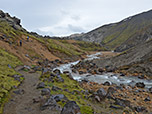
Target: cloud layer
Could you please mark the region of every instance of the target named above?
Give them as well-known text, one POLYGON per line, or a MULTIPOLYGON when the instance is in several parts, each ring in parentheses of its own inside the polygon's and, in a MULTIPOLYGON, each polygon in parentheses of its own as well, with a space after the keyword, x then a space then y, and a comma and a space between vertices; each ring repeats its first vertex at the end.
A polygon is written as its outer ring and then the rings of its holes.
POLYGON ((104 24, 106 24, 119 21, 129 16, 145 11, 150 10, 152 2, 151 0, 1 0, 0 2, 0 6, 2 10, 9 13, 14 16, 14 15, 22 19, 22 24, 27 30, 31 31, 35 31, 42 35, 61 36, 69 35, 75 33, 87 32, 104 24))

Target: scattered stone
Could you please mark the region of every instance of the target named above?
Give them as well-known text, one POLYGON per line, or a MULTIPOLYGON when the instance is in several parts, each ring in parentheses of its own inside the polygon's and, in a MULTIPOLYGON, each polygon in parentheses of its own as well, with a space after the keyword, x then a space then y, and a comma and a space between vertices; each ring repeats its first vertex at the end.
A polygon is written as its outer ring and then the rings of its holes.
POLYGON ((120 76, 125 76, 125 74, 124 73, 120 73, 120 76))
POLYGON ((41 91, 41 95, 44 96, 44 95, 49 96, 51 94, 51 90, 48 88, 43 88, 41 91))
POLYGON ((101 101, 99 96, 95 96, 95 100, 98 102, 100 102, 101 101))
POLYGON ((66 104, 65 104, 61 112, 61 114, 81 114, 80 109, 80 108, 76 103, 75 101, 70 101, 66 104))
POLYGON ((138 112, 142 112, 146 110, 146 108, 144 107, 138 106, 133 108, 138 112))
POLYGON ((101 88, 97 90, 97 95, 101 98, 99 99, 104 99, 105 98, 107 93, 106 92, 104 89, 105 88, 101 88))
POLYGON ((142 82, 138 82, 137 84, 136 82, 136 86, 140 88, 144 88, 145 86, 146 85, 142 82))
POLYGON ((63 94, 59 94, 57 95, 53 95, 53 97, 56 101, 57 102, 61 101, 63 99, 67 100, 67 99, 63 94))
POLYGON ((112 94, 117 91, 114 89, 116 88, 110 87, 109 87, 107 91, 106 97, 109 98, 111 98, 112 99, 114 95, 112 94))
POLYGON ((41 101, 42 97, 36 97, 38 98, 33 98, 33 103, 39 103, 41 101))
POLYGON ((60 107, 52 96, 51 95, 49 99, 45 99, 43 98, 40 104, 40 110, 50 109, 59 111, 60 109, 61 111, 61 107, 60 107))
POLYGON ((149 87, 149 92, 152 93, 152 86, 150 89, 149 87))
POLYGON ((118 98, 115 98, 115 105, 119 105, 125 107, 127 106, 130 107, 130 102, 131 101, 118 98))
POLYGON ((117 106, 113 105, 109 105, 111 106, 108 108, 118 109, 122 109, 122 107, 117 106))
POLYGON ((52 89, 53 91, 57 91, 62 90, 62 89, 56 86, 53 86, 52 89))
POLYGON ((37 89, 41 88, 45 88, 45 83, 44 82, 40 82, 37 86, 37 89))
POLYGON ((150 101, 151 101, 150 97, 149 96, 144 99, 145 102, 150 101))
POLYGON ((24 90, 23 89, 19 89, 12 92, 19 95, 20 95, 24 94, 24 90))
POLYGON ((58 75, 62 74, 60 73, 62 72, 58 69, 55 69, 53 72, 58 75))
POLYGON ((104 69, 103 68, 99 68, 98 71, 98 72, 103 73, 104 71, 104 69))
POLYGON ((57 82, 64 82, 64 79, 59 75, 55 76, 57 77, 57 82))
POLYGON ((138 76, 139 79, 144 79, 146 77, 143 75, 138 76))
POLYGON ((108 81, 107 81, 103 83, 103 85, 108 86, 110 86, 112 84, 108 81))
POLYGON ((83 71, 79 71, 80 76, 81 75, 85 73, 83 71))
POLYGON ((12 68, 11 65, 8 64, 8 67, 11 68, 12 68))

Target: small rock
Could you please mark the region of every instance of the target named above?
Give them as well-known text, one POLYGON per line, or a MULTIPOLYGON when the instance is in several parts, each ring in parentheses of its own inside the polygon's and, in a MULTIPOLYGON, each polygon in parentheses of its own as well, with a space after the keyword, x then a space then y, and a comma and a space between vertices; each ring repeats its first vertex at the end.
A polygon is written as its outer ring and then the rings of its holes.
POLYGON ((55 69, 53 72, 58 75, 62 74, 60 73, 62 72, 58 69, 55 69))
POLYGON ((40 110, 50 109, 55 110, 61 110, 60 106, 56 103, 55 99, 54 99, 51 95, 49 99, 42 99, 41 103, 40 104, 40 110))
POLYGON ((24 94, 24 90, 23 89, 19 89, 14 91, 13 92, 13 93, 21 95, 24 94))
POLYGON ((8 64, 8 67, 11 68, 12 68, 11 65, 8 64))
POLYGON ((108 86, 110 86, 112 84, 108 81, 106 81, 106 83, 105 81, 103 85, 108 86))
POLYGON ((48 88, 44 88, 41 90, 41 94, 42 96, 47 95, 47 96, 51 94, 51 90, 48 88))
POLYGON ((101 101, 99 96, 95 96, 95 100, 99 102, 101 101))
POLYGON ((66 104, 65 104, 61 112, 61 114, 81 114, 80 109, 80 108, 76 103, 75 101, 70 101, 66 104))
POLYGON ((140 88, 144 88, 145 86, 146 85, 142 82, 138 82, 137 84, 136 82, 136 86, 140 88))
POLYGON ((56 86, 53 86, 52 89, 53 91, 57 91, 62 90, 62 89, 56 86))
POLYGON ((63 99, 67 100, 67 98, 62 94, 57 94, 59 95, 54 95, 53 97, 56 101, 57 102, 61 101, 63 99))
POLYGON ((109 109, 110 108, 117 109, 122 109, 122 107, 114 106, 115 105, 110 105, 109 109))
POLYGON ((146 101, 144 102, 151 101, 150 97, 149 96, 143 100, 146 101))
POLYGON ((85 73, 83 71, 79 71, 80 76, 81 75, 85 73))
POLYGON ((105 88, 101 88, 97 90, 97 95, 101 98, 99 99, 104 99, 105 98, 107 93, 106 92, 104 89, 105 88))
POLYGON ((45 86, 45 83, 44 82, 40 82, 37 86, 37 89, 42 88, 46 87, 45 86))
POLYGON ((146 109, 147 108, 138 106, 133 108, 138 112, 142 112, 146 110, 146 109))
POLYGON ((149 92, 152 93, 152 86, 150 89, 149 87, 149 92))

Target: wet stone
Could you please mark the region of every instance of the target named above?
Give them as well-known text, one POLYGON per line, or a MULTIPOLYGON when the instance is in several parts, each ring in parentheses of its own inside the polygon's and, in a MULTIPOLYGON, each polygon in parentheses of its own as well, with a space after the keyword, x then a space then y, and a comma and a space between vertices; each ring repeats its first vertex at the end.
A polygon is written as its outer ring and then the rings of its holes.
POLYGON ((103 85, 108 86, 110 86, 112 84, 108 81, 107 81, 103 83, 103 85))
POLYGON ((140 88, 144 88, 145 86, 146 85, 142 82, 138 82, 137 84, 136 82, 136 86, 140 88))

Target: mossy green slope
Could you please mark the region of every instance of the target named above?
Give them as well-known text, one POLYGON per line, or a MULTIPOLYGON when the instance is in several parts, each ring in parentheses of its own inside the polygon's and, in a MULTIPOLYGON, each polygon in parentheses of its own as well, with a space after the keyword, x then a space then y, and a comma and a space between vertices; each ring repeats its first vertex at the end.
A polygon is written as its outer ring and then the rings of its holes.
MULTIPOLYGON (((5 98, 9 93, 9 91, 14 87, 12 86, 17 86, 21 83, 10 76, 17 74, 18 74, 14 69, 16 66, 21 65, 23 64, 18 60, 18 58, 10 54, 2 49, 0 49, 0 105, 1 103, 0 108, 0 114, 2 111, 3 103, 5 102, 5 98), (12 67, 9 67, 10 66, 12 67)), ((23 79, 24 78, 20 79, 23 80, 23 79)))

